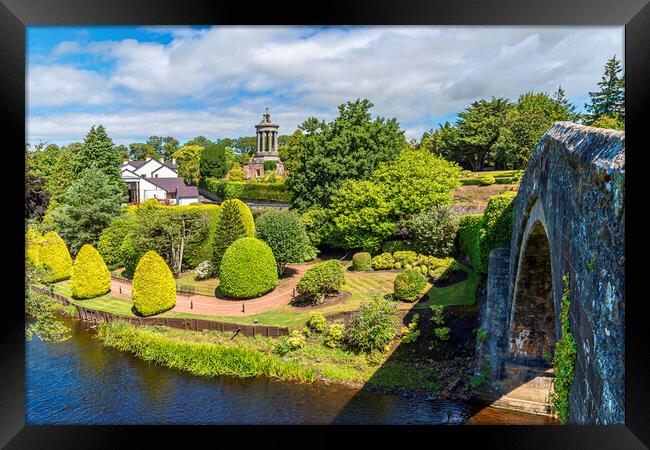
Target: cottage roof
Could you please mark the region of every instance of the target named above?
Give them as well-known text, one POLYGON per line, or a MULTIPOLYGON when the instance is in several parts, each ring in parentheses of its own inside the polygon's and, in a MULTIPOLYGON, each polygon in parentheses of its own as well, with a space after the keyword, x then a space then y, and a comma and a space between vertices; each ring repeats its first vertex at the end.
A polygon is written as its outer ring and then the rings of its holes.
POLYGON ((175 177, 173 178, 146 178, 146 182, 147 181, 159 187, 167 192, 171 193, 176 192, 176 188, 182 188, 186 187, 186 185, 183 178, 179 177, 175 177))
POLYGON ((198 189, 196 186, 184 186, 182 187, 177 187, 176 190, 176 197, 179 198, 198 198, 199 194, 198 189))

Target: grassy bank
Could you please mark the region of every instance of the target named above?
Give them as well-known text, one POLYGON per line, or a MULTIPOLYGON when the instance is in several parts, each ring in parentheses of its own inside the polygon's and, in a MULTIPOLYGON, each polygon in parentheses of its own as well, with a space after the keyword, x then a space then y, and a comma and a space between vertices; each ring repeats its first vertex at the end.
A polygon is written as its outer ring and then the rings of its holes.
POLYGON ((436 381, 437 369, 432 367, 420 367, 412 363, 389 360, 394 349, 400 345, 398 340, 389 353, 369 355, 339 348, 333 349, 323 346, 323 336, 315 332, 310 335, 304 347, 281 356, 274 354, 273 350, 276 340, 262 337, 249 338, 238 336, 231 340, 232 334, 213 331, 196 332, 159 326, 134 327, 124 322, 102 323, 99 328, 99 337, 106 345, 132 354, 146 361, 176 369, 200 376, 211 376, 227 375, 243 378, 265 376, 293 382, 308 383, 318 380, 327 382, 348 384, 359 387, 363 385, 384 390, 404 390, 435 391, 439 385, 436 381))

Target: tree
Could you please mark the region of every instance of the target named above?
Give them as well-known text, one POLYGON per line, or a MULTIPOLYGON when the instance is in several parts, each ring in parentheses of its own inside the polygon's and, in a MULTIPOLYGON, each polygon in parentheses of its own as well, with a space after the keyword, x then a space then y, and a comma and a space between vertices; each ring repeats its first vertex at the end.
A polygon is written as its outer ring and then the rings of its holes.
POLYGON ((169 136, 162 139, 162 150, 161 152, 163 157, 167 160, 171 159, 173 154, 179 149, 179 141, 172 137, 169 136))
POLYGON ((279 275, 282 275, 285 267, 287 263, 299 263, 313 259, 316 255, 316 249, 312 247, 306 231, 305 225, 301 222, 300 217, 297 213, 290 211, 270 211, 258 217, 255 224, 257 237, 268 244, 272 251, 278 266, 279 275))
POLYGON ((292 205, 303 211, 312 205, 329 206, 331 195, 347 180, 365 180, 379 163, 394 160, 399 154, 405 143, 404 133, 395 119, 386 120, 380 117, 372 121, 369 110, 374 106, 368 99, 358 100, 339 105, 339 115, 330 123, 319 121, 315 118, 310 118, 299 127, 304 134, 299 144, 298 157, 286 183, 287 188, 293 193, 292 205))
POLYGON ((460 137, 460 133, 459 129, 448 122, 443 123, 438 129, 424 133, 420 142, 415 148, 419 149, 423 148, 436 155, 441 156, 448 160, 453 161, 459 148, 460 137))
POLYGON ((567 121, 578 122, 581 118, 581 114, 576 111, 576 107, 567 99, 566 94, 561 85, 559 85, 557 90, 552 97, 555 102, 555 110, 553 116, 553 121, 567 121))
POLYGON ((214 244, 212 264, 217 275, 220 269, 221 261, 226 250, 234 241, 242 237, 255 237, 255 226, 252 214, 248 206, 238 199, 230 199, 223 202, 221 210, 217 222, 213 242, 214 244))
POLYGON ((205 148, 209 145, 213 143, 212 141, 203 136, 198 136, 188 141, 184 144, 184 146, 195 145, 197 145, 203 148, 205 148))
POLYGON ((150 146, 154 150, 155 154, 151 156, 154 157, 159 157, 163 156, 163 138, 160 136, 151 136, 146 140, 146 145, 150 146))
POLYGON ((458 222, 452 211, 450 206, 439 206, 427 211, 421 212, 413 217, 408 226, 408 232, 415 249, 420 253, 440 257, 445 257, 450 255, 454 248, 454 243, 458 228, 458 222))
POLYGON ((456 150, 454 160, 468 164, 473 171, 480 171, 493 155, 495 145, 497 141, 507 113, 512 106, 506 98, 493 98, 489 101, 485 100, 476 101, 458 115, 459 119, 457 124, 460 134, 459 146, 456 150))
POLYGON ((240 182, 245 180, 245 174, 241 165, 237 164, 235 164, 229 171, 226 178, 230 181, 240 181, 240 182))
POLYGON ((589 92, 590 99, 590 103, 584 105, 587 111, 587 125, 594 123, 600 117, 604 115, 608 115, 623 121, 625 117, 624 100, 624 77, 618 75, 623 71, 619 60, 614 56, 606 62, 602 78, 598 85, 600 89, 595 92, 589 92))
POLYGON ((511 169, 525 169, 535 146, 541 137, 555 121, 571 120, 571 105, 564 99, 561 89, 556 95, 560 96, 560 100, 554 100, 545 93, 537 93, 529 92, 520 96, 517 104, 508 109, 497 141, 494 146, 495 151, 494 160, 502 166, 511 169))
POLYGON ((119 154, 122 161, 127 160, 128 160, 129 156, 129 150, 125 145, 121 144, 117 146, 116 145, 116 150, 119 154))
POLYGON ((294 170, 301 153, 301 143, 303 136, 302 130, 298 129, 292 135, 288 137, 286 145, 280 145, 278 148, 279 154, 286 170, 290 172, 294 170))
POLYGON ((84 142, 79 151, 75 153, 72 163, 74 169, 73 171, 75 178, 79 178, 84 171, 93 165, 107 176, 110 181, 125 191, 125 187, 120 168, 123 161, 119 152, 114 145, 103 126, 99 125, 98 127, 93 126, 85 138, 84 142))
POLYGON ((621 130, 625 130, 625 124, 623 120, 618 117, 607 114, 600 116, 597 120, 593 122, 590 126, 594 127, 610 129, 621 130))
POLYGON ((202 147, 195 145, 185 145, 174 153, 173 153, 172 157, 177 159, 178 175, 183 178, 190 185, 195 185, 198 183, 198 179, 200 175, 200 168, 201 152, 203 151, 202 147))
POLYGON ((52 213, 52 219, 58 232, 68 244, 71 250, 75 255, 84 243, 96 246, 101 232, 110 224, 111 220, 119 216, 121 212, 121 204, 126 201, 126 196, 123 190, 111 180, 109 176, 94 165, 82 172, 80 177, 71 184, 63 199, 64 203, 55 209, 52 213))
POLYGON ((209 144, 202 152, 200 158, 200 174, 204 177, 213 177, 220 178, 226 175, 226 169, 225 146, 222 144, 209 144))
POLYGON ((35 219, 40 220, 44 215, 49 203, 49 197, 45 191, 43 185, 43 181, 35 176, 35 175, 28 172, 25 175, 25 219, 35 219))
POLYGON ((129 156, 131 160, 144 160, 149 157, 153 158, 159 156, 156 152, 155 148, 150 145, 141 143, 130 143, 129 146, 129 156))

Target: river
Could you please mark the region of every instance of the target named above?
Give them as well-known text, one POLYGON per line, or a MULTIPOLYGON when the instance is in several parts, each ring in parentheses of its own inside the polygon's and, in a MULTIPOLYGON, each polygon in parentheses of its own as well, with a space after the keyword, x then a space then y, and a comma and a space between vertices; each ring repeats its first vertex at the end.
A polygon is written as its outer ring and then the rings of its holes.
POLYGON ((34 339, 26 343, 26 424, 83 424, 88 425, 111 424, 449 424, 538 424, 553 423, 549 418, 486 407, 478 407, 451 401, 433 401, 406 399, 399 396, 346 388, 340 385, 287 383, 264 378, 242 380, 230 377, 202 378, 144 362, 130 355, 103 346, 80 321, 66 321, 72 328, 72 338, 62 343, 50 343, 34 339))

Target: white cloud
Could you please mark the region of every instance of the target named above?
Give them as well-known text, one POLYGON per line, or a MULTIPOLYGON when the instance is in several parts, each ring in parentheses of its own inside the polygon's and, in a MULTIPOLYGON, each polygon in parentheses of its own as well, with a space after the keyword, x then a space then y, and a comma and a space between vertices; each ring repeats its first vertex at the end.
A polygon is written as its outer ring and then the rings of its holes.
POLYGON ((78 113, 74 118, 61 113, 29 118, 30 129, 40 136, 46 134, 45 124, 59 122, 61 130, 68 129, 66 122, 81 123, 91 117, 113 121, 115 138, 182 132, 170 117, 177 115, 190 135, 234 136, 238 133, 248 134, 266 103, 278 114, 278 123, 292 129, 312 114, 327 119, 335 115, 339 104, 358 97, 370 99, 375 105, 374 114, 391 117, 412 125, 406 135, 415 136, 437 117, 460 111, 473 100, 493 96, 515 98, 528 90, 555 90, 561 83, 569 97, 582 97, 594 89, 602 74, 604 62, 615 53, 621 57, 623 50, 623 28, 502 27, 359 27, 316 29, 306 27, 216 27, 198 30, 169 27, 147 27, 150 33, 169 33, 173 39, 166 44, 133 40, 92 42, 85 45, 68 42, 61 43, 50 56, 87 52, 103 59, 114 68, 105 76, 91 71, 61 66, 37 65, 28 69, 30 105, 118 104, 125 111, 111 115, 78 113), (193 119, 185 112, 189 106, 200 109, 193 119), (121 122, 120 117, 129 117, 131 125, 121 122))

